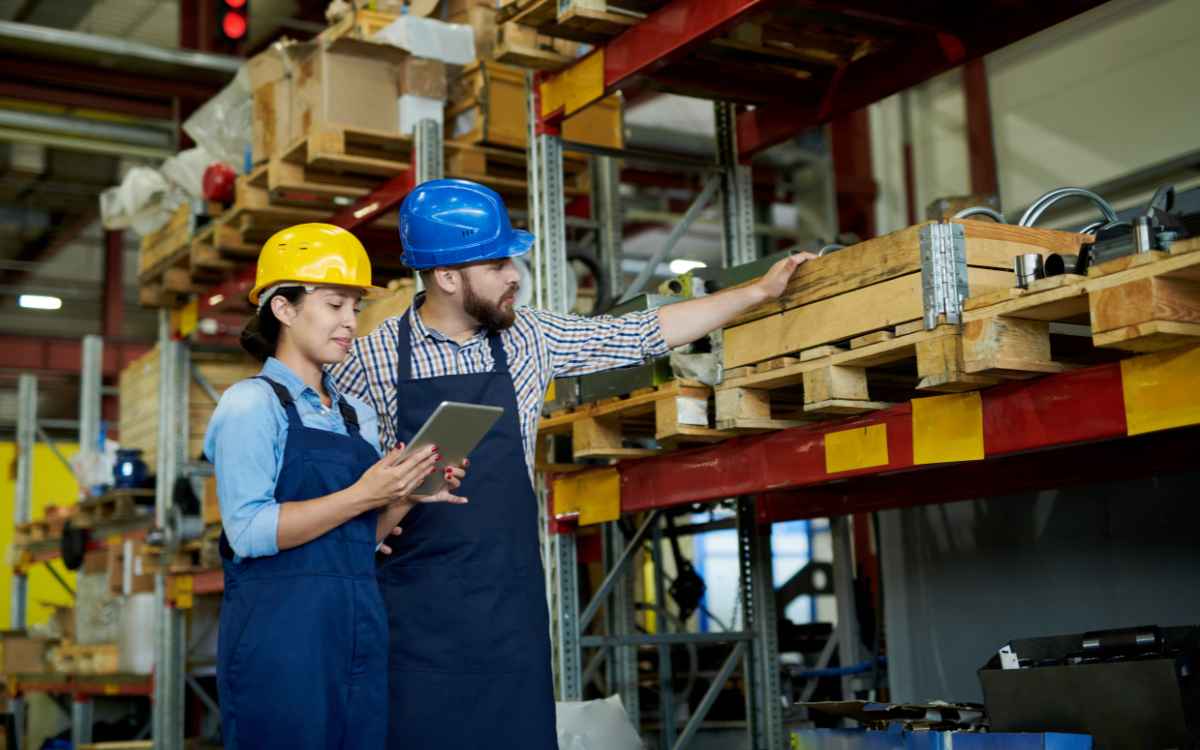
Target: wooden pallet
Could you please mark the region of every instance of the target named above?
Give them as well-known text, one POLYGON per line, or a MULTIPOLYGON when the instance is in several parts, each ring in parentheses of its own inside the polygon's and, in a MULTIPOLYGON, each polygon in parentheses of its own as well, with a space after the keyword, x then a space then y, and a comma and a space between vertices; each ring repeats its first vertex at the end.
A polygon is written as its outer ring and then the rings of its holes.
POLYGON ((672 449, 682 445, 710 443, 725 439, 728 435, 710 427, 709 406, 712 390, 707 386, 693 380, 676 380, 658 387, 640 389, 626 396, 611 398, 577 408, 553 413, 541 421, 538 433, 544 435, 571 434, 573 442, 573 455, 576 460, 597 458, 618 459, 654 455, 662 449, 672 449), (653 439, 660 447, 645 447, 653 439), (629 445, 636 442, 643 443, 641 447, 629 445))
POLYGON ((643 18, 645 13, 662 4, 654 2, 630 2, 626 0, 608 3, 603 0, 565 0, 523 0, 507 4, 502 9, 496 21, 503 26, 510 23, 526 25, 547 36, 590 44, 602 44, 630 28, 643 18))
POLYGON ((53 672, 64 674, 113 674, 119 672, 119 650, 116 644, 81 645, 64 641, 50 651, 48 659, 53 672))
MULTIPOLYGON (((925 223, 850 246, 838 252, 808 261, 796 271, 782 297, 746 312, 724 329, 724 365, 727 370, 789 356, 827 344, 836 344, 879 331, 888 331, 924 318, 920 242, 925 223)), ((972 296, 1010 288, 1013 284, 1012 257, 1022 253, 1077 253, 1080 246, 1089 239, 1081 234, 1012 227, 981 221, 960 221, 965 235, 968 284, 972 296)))
POLYGON ((99 497, 83 501, 78 504, 76 513, 77 525, 81 527, 93 527, 99 524, 132 519, 142 515, 138 502, 139 498, 153 498, 155 493, 153 489, 119 489, 110 491, 99 497))
POLYGON ((55 539, 61 537, 65 519, 41 519, 14 525, 13 544, 18 546, 36 542, 40 542, 55 539))
POLYGON ((186 246, 195 224, 191 204, 185 201, 171 215, 167 222, 160 228, 144 236, 140 243, 138 276, 140 280, 159 276, 163 271, 176 263, 179 257, 186 255, 186 246))
POLYGON ((282 160, 329 176, 336 175, 366 176, 390 178, 408 169, 411 163, 412 140, 411 136, 369 130, 328 128, 309 133, 296 140, 283 152, 282 160))
POLYGON ((1027 339, 1039 339, 1050 322, 1085 323, 1090 326, 1094 347, 1130 352, 1150 352, 1200 342, 1200 237, 1174 243, 1169 252, 1156 252, 1122 257, 1090 268, 1088 276, 1060 276, 1037 281, 1027 289, 1005 290, 967 300, 964 306, 964 337, 985 340, 1003 328, 1018 331, 1027 339))

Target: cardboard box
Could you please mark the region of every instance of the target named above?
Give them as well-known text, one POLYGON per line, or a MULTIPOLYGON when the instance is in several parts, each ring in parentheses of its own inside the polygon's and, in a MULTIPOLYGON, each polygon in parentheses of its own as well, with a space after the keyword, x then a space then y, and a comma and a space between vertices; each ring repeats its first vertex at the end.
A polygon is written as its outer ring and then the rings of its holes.
POLYGON ((473 31, 475 46, 475 53, 477 61, 491 60, 494 56, 494 49, 496 44, 498 29, 496 22, 496 8, 490 6, 476 5, 452 15, 447 15, 447 21, 451 23, 470 26, 473 31))
MULTIPOLYGON (((527 139, 527 108, 524 69, 492 62, 486 62, 467 67, 461 76, 451 83, 447 108, 448 138, 470 143, 480 143, 525 149, 527 139)), ((567 140, 622 149, 624 144, 623 133, 622 98, 614 94, 566 120, 563 126, 563 138, 567 140)))
POLYGON ((28 635, 25 631, 6 631, 0 635, 0 646, 3 652, 3 671, 5 675, 20 674, 33 674, 46 672, 46 656, 49 649, 55 642, 50 639, 28 635))
POLYGON ((294 71, 299 59, 312 52, 312 45, 280 43, 275 45, 247 61, 247 72, 250 80, 253 102, 252 133, 252 160, 257 164, 281 154, 299 134, 292 120, 292 103, 294 96, 294 71))
POLYGON ((447 77, 446 64, 438 60, 413 57, 403 62, 400 66, 400 90, 402 95, 411 95, 444 101, 447 96, 447 77))
POLYGON ((323 47, 315 50, 297 64, 292 111, 293 122, 301 134, 311 134, 326 129, 354 129, 388 133, 399 133, 398 111, 394 103, 402 94, 398 64, 392 60, 359 54, 357 50, 342 52, 323 47))

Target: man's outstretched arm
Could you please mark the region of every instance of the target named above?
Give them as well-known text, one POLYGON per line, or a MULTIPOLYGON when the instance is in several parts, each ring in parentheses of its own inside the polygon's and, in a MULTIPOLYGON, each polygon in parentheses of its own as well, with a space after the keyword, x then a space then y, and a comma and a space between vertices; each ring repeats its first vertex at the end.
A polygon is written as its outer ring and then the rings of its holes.
POLYGON ((810 253, 799 253, 778 261, 761 277, 755 282, 702 297, 658 308, 663 337, 670 348, 687 344, 726 324, 753 307, 781 296, 794 272, 801 264, 816 256, 810 253))

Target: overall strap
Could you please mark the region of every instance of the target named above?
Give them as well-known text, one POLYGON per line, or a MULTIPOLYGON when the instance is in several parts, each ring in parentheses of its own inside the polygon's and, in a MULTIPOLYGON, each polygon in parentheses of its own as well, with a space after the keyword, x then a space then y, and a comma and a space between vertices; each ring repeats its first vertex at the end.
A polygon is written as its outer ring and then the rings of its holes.
POLYGON ((343 397, 338 400, 338 406, 347 429, 347 433, 351 436, 359 436, 359 424, 357 414, 354 408, 343 397))
POLYGON ((488 339, 494 361, 493 372, 507 372, 509 368, 507 355, 502 344, 500 331, 494 330, 489 332, 488 339))
POLYGON ((265 382, 272 388, 284 409, 288 419, 289 427, 298 429, 304 427, 296 408, 294 400, 289 392, 283 385, 263 375, 260 375, 255 377, 265 382))

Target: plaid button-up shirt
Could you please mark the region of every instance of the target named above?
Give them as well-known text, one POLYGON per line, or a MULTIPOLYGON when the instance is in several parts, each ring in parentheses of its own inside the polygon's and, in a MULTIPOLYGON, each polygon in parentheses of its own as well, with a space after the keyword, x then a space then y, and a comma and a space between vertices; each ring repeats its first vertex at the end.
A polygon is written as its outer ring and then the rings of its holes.
MULTIPOLYGON (((515 324, 500 333, 514 386, 527 463, 532 474, 538 422, 547 389, 553 378, 578 375, 637 364, 668 352, 656 310, 617 316, 586 317, 558 314, 530 308, 517 308, 515 324)), ((381 448, 396 445, 395 431, 397 363, 397 344, 402 318, 393 316, 368 335, 357 339, 346 359, 329 370, 340 392, 359 398, 378 413, 381 448)), ((415 297, 412 315, 412 378, 423 379, 447 375, 484 373, 493 370, 493 360, 484 330, 462 345, 425 326, 417 310, 425 295, 415 297)))

